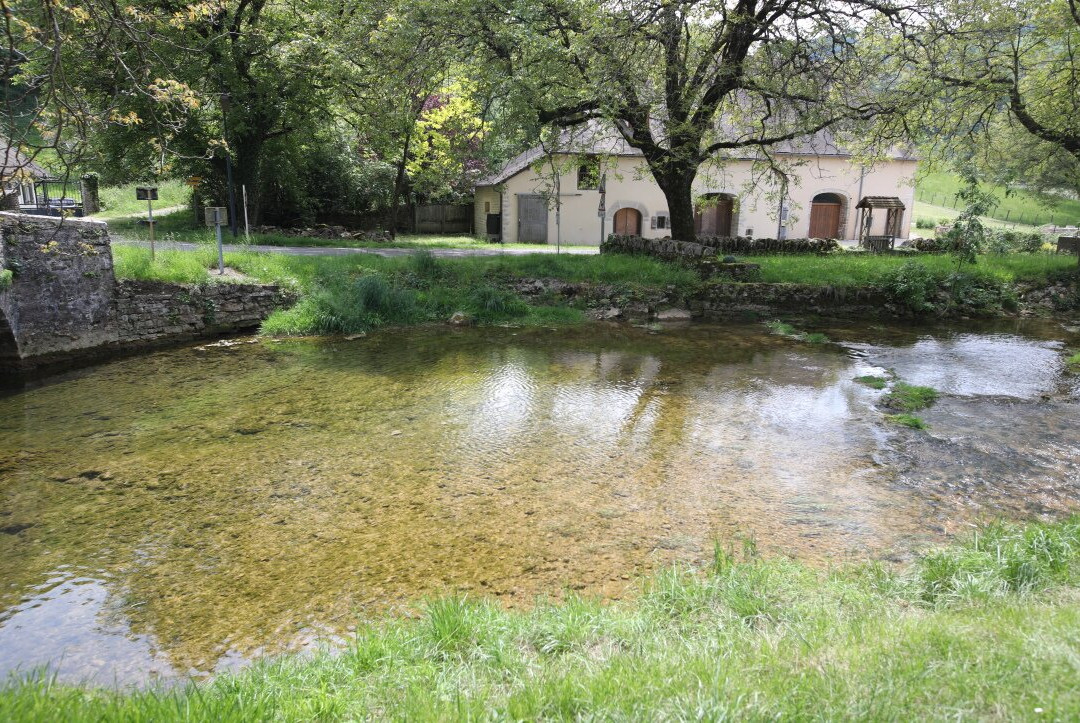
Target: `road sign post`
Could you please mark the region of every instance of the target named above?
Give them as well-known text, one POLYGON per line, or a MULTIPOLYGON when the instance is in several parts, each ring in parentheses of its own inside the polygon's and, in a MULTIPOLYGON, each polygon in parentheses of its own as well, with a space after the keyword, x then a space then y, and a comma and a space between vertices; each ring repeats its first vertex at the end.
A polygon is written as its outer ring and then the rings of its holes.
POLYGON ((146 200, 148 205, 148 220, 150 240, 151 261, 153 262, 155 255, 155 233, 152 206, 152 202, 158 199, 158 187, 152 187, 144 186, 136 188, 136 200, 146 200))
POLYGON ((205 220, 207 227, 211 226, 215 228, 218 254, 218 261, 219 275, 224 275, 223 249, 222 234, 221 227, 228 222, 228 214, 226 208, 222 207, 207 207, 204 213, 205 220))

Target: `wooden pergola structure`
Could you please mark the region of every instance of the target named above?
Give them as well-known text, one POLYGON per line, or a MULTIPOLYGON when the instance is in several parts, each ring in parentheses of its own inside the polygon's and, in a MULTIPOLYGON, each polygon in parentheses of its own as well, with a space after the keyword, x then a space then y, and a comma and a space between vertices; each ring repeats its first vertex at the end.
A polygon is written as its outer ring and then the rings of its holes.
POLYGON ((861 246, 871 251, 878 252, 892 249, 901 233, 905 204, 897 197, 875 196, 866 196, 855 206, 858 211, 857 231, 856 236, 861 246), (879 234, 873 234, 875 210, 884 210, 885 218, 883 233, 879 234))

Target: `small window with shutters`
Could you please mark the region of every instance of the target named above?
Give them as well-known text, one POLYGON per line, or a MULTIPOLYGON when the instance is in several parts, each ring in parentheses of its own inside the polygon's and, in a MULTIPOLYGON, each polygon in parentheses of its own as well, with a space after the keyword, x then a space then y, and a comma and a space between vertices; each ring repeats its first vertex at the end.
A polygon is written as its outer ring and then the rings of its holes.
POLYGON ((661 213, 652 217, 651 228, 661 230, 669 229, 670 225, 669 216, 665 213, 661 213))

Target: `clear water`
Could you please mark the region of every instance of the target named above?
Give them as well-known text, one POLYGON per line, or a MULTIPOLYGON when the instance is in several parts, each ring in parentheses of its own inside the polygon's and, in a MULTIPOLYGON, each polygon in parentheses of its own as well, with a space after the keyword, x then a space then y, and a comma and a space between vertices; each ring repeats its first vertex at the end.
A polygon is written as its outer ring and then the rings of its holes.
POLYGON ((387 332, 352 341, 257 341, 173 350, 107 364, 0 398, 0 675, 48 664, 64 679, 126 684, 205 674, 345 635, 361 616, 398 611, 427 595, 456 592, 497 597, 512 606, 574 590, 611 599, 633 594, 635 578, 662 565, 708 560, 714 542, 753 537, 761 550, 823 564, 870 558, 901 559, 989 517, 1051 516, 1076 508, 1080 489, 1080 382, 1064 368, 1064 349, 1080 346, 1080 336, 1058 324, 1017 327, 914 329, 855 326, 820 328, 839 344, 808 345, 770 334, 760 325, 694 325, 654 330, 602 325, 569 329, 423 329, 387 332), (928 434, 891 426, 875 406, 881 394, 852 380, 886 367, 910 382, 934 385, 947 395, 922 416, 933 426, 928 434))

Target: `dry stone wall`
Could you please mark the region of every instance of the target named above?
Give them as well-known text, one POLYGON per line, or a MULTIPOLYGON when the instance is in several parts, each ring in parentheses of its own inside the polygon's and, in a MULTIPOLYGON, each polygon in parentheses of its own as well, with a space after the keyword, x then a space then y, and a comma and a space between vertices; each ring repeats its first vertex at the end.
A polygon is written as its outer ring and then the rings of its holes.
POLYGON ((106 224, 84 219, 60 219, 4 213, 0 215, 0 231, 4 268, 12 272, 12 283, 5 293, 3 312, 17 341, 20 357, 34 357, 69 352, 111 343, 115 338, 114 278, 111 253, 106 224))
POLYGON ((273 286, 227 283, 202 286, 115 280, 107 225, 89 219, 61 219, 0 212, 0 268, 11 272, 11 282, 0 289, 0 374, 57 366, 79 360, 96 358, 140 347, 253 328, 274 310, 292 302, 294 297, 273 286))
POLYGON ((125 280, 118 283, 116 299, 118 340, 122 343, 168 341, 255 327, 273 311, 292 302, 293 298, 276 287, 250 284, 226 283, 203 286, 125 280))
POLYGON ((669 261, 691 261, 731 254, 749 255, 786 253, 795 254, 826 254, 840 250, 839 243, 832 239, 782 239, 708 236, 698 237, 695 242, 679 241, 669 238, 658 239, 612 234, 600 246, 601 253, 618 253, 634 255, 646 255, 669 261))

